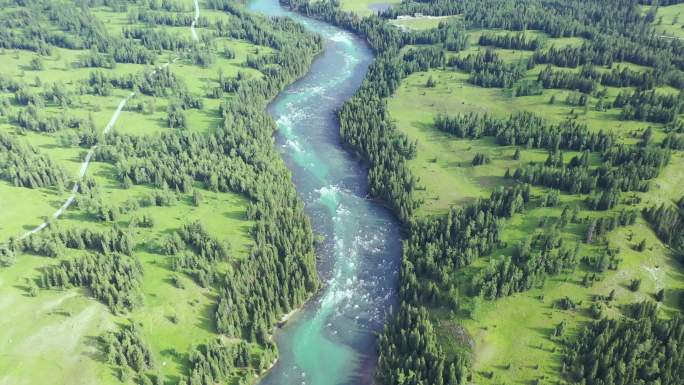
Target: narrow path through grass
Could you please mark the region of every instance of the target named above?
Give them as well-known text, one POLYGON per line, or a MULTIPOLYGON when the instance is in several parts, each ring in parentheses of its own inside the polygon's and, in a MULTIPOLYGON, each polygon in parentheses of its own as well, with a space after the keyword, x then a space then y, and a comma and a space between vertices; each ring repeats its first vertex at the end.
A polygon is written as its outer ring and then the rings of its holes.
MULTIPOLYGON (((78 177, 71 191, 70 195, 64 203, 51 217, 55 219, 59 218, 74 202, 76 194, 79 189, 80 183, 83 179, 86 173, 91 160, 97 147, 95 143, 89 150, 81 166, 78 177)), ((113 128, 127 102, 136 94, 132 92, 119 102, 118 106, 107 125, 104 127, 103 134, 106 135, 113 128)), ((195 25, 199 17, 200 12, 198 0, 194 0, 195 14, 191 27, 192 36, 195 41, 199 40, 198 36, 195 29, 195 25)), ((44 229, 48 225, 48 221, 44 221, 39 225, 21 235, 18 239, 23 239, 44 229)), ((152 74, 156 74, 157 70, 165 68, 176 61, 179 57, 175 57, 171 62, 168 62, 153 71, 152 74)))

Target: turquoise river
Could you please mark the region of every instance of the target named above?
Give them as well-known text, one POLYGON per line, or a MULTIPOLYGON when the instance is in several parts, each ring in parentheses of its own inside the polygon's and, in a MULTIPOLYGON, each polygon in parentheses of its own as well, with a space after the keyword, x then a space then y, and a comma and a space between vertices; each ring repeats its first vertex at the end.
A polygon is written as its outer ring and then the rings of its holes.
POLYGON ((342 147, 336 111, 359 87, 374 56, 365 41, 339 28, 286 11, 274 0, 255 0, 249 4, 249 10, 271 16, 289 16, 324 38, 324 50, 315 60, 307 75, 284 90, 267 108, 278 125, 276 141, 293 175, 293 180, 306 206, 316 232, 325 236, 326 241, 319 248, 319 273, 324 284, 324 288, 275 335, 280 357, 276 364, 260 383, 264 385, 358 385, 373 383, 373 371, 377 362, 376 337, 390 308, 395 307, 399 260, 401 251, 399 227, 392 214, 378 203, 367 198, 367 168, 342 147))

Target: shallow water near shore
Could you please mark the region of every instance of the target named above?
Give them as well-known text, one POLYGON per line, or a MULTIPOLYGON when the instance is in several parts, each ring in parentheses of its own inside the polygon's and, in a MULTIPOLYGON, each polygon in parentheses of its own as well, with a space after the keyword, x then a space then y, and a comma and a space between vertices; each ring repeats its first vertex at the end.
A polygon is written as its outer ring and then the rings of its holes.
POLYGON ((340 107, 359 87, 372 60, 372 53, 365 41, 339 28, 286 11, 274 0, 254 0, 248 6, 251 11, 271 16, 289 16, 324 37, 324 50, 315 60, 307 75, 284 90, 268 107, 268 111, 277 123, 276 143, 293 175, 293 180, 311 218, 315 233, 325 235, 325 242, 318 250, 320 275, 324 288, 276 334, 280 360, 260 382, 264 385, 356 385, 373 383, 373 372, 377 362, 376 337, 391 306, 396 307, 396 289, 401 250, 399 227, 392 214, 378 203, 367 199, 367 168, 342 147, 336 113, 340 107))

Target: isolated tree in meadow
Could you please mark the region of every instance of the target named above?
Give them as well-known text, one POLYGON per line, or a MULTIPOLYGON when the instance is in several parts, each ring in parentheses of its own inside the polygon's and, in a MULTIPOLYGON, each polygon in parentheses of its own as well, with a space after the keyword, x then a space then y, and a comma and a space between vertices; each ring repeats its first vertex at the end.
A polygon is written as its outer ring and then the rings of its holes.
POLYGON ((592 219, 588 227, 585 238, 585 243, 592 243, 596 226, 596 220, 592 219))

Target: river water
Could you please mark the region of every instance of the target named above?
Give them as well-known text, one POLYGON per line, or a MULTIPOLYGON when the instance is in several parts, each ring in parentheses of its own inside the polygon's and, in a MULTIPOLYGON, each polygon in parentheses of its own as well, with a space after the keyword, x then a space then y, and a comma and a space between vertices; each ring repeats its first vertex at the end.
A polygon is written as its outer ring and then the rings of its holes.
POLYGON ((391 213, 376 202, 367 199, 367 168, 342 148, 336 112, 360 85, 373 58, 365 41, 336 27, 289 12, 280 7, 277 0, 253 0, 249 5, 249 10, 271 16, 289 16, 325 38, 324 50, 315 60, 308 74, 287 88, 269 105, 268 110, 278 126, 276 140, 286 162, 293 174, 293 180, 311 218, 315 232, 325 236, 325 242, 318 250, 320 276, 324 283, 323 290, 275 334, 279 351, 279 361, 260 383, 264 385, 356 385, 373 383, 373 371, 377 362, 376 337, 391 306, 396 307, 396 291, 401 250, 399 227, 391 213))

